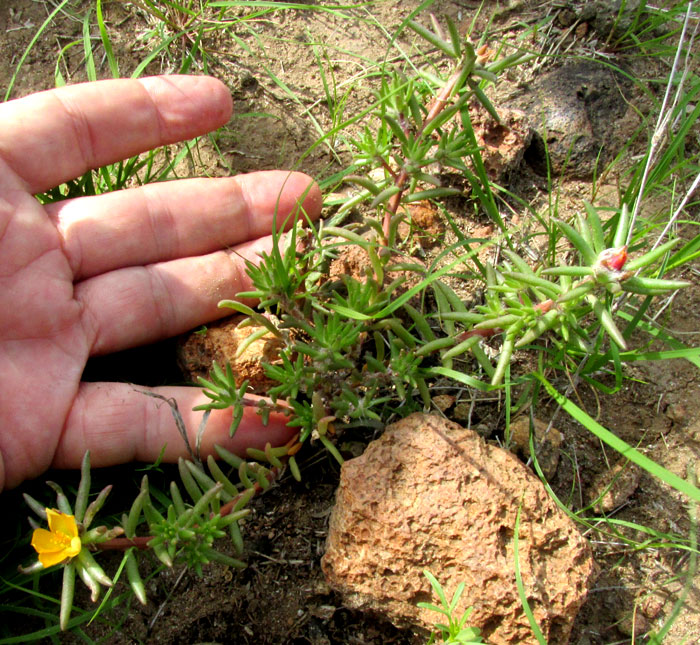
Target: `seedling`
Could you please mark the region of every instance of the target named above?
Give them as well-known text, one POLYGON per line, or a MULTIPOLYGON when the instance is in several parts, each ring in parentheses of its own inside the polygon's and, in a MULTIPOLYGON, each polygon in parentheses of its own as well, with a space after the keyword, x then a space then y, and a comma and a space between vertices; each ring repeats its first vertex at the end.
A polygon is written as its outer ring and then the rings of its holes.
POLYGON ((458 585, 450 601, 449 602, 442 587, 431 571, 425 570, 423 572, 440 601, 440 606, 424 602, 418 602, 417 607, 428 609, 447 617, 448 623, 436 623, 435 627, 439 631, 431 634, 428 645, 438 642, 435 638, 441 638, 439 642, 448 645, 471 645, 485 642, 480 635, 480 630, 475 627, 465 626, 474 608, 470 607, 459 617, 455 616, 456 609, 465 587, 464 582, 458 585))

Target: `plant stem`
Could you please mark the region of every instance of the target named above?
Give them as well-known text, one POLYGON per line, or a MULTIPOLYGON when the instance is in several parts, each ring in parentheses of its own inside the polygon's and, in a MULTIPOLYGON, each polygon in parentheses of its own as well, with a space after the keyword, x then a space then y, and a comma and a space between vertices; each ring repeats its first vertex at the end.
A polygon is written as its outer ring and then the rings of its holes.
MULTIPOLYGON (((150 548, 149 543, 155 536, 138 536, 131 538, 121 537, 94 544, 95 548, 100 551, 126 551, 132 547, 138 550, 146 550, 150 548)), ((219 516, 223 517, 231 513, 235 506, 246 491, 242 491, 241 493, 222 506, 219 512, 219 516)), ((273 467, 268 470, 266 477, 271 484, 274 483, 280 474, 280 469, 273 467)), ((263 488, 257 481, 253 485, 254 495, 264 492, 263 488)))
POLYGON ((139 550, 145 550, 149 548, 148 544, 155 536, 137 536, 139 537, 128 538, 124 537, 116 538, 100 543, 93 544, 96 549, 102 551, 112 550, 117 551, 127 551, 128 549, 133 547, 139 550))
MULTIPOLYGON (((431 106, 427 115, 415 139, 419 139, 427 126, 439 115, 446 106, 455 89, 457 83, 464 72, 461 66, 454 72, 440 92, 431 106)), ((395 178, 395 184, 400 190, 391 197, 386 208, 383 221, 383 228, 384 242, 388 246, 391 222, 399 207, 406 183, 409 178, 409 174, 406 170, 404 166, 395 178)))

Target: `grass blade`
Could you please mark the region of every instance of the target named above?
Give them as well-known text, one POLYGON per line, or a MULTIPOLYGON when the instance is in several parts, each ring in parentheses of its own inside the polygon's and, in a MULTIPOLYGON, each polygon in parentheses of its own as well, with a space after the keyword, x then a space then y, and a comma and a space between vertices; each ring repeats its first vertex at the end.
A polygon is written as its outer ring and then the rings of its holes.
MULTIPOLYGON (((644 331, 655 338, 661 340, 669 346, 677 350, 686 350, 692 348, 687 348, 684 344, 672 337, 662 329, 653 326, 644 321, 639 321, 638 326, 644 331)), ((686 359, 700 369, 700 358, 697 357, 695 352, 692 352, 678 357, 686 359)), ((621 310, 618 315, 628 321, 633 320, 633 316, 621 310)))
POLYGON ((522 498, 518 508, 514 530, 513 540, 514 552, 514 572, 516 580, 516 584, 523 609, 527 617, 534 635, 540 645, 547 645, 547 641, 541 631, 530 606, 527 597, 527 593, 525 589, 520 568, 519 555, 519 538, 520 522, 522 506, 522 498))
POLYGON ((82 39, 85 56, 84 60, 85 64, 86 73, 88 80, 93 82, 97 80, 97 75, 94 60, 90 30, 91 27, 90 20, 91 11, 88 11, 83 18, 82 31, 82 39))
POLYGON ((102 0, 96 0, 96 16, 102 42, 105 52, 112 77, 117 79, 120 76, 118 63, 115 57, 111 43, 104 20, 102 9, 102 0))
POLYGON ((15 82, 26 59, 29 55, 32 49, 43 33, 52 22, 54 18, 70 0, 63 0, 49 15, 39 28, 22 55, 16 66, 4 96, 3 101, 7 101, 11 95, 15 82))

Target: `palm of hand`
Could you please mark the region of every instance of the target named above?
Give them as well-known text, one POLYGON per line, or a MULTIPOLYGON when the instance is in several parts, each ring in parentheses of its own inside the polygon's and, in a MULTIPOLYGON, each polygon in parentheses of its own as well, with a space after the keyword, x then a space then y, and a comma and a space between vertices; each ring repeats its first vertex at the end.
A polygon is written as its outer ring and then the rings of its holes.
MULTIPOLYGON (((195 179, 148 186, 95 197, 85 197, 43 206, 32 195, 82 174, 85 170, 119 160, 156 146, 196 136, 225 123, 231 108, 227 90, 212 78, 168 77, 129 81, 105 81, 39 94, 0 106, 0 120, 8 126, 0 136, 0 446, 0 490, 37 475, 50 466, 75 467, 89 448, 96 466, 134 459, 154 459, 166 443, 166 459, 176 459, 184 449, 168 409, 127 384, 79 382, 88 356, 118 350, 181 332, 220 316, 215 303, 248 287, 241 257, 252 259, 270 242, 263 236, 271 230, 275 213, 282 219, 300 204, 314 218, 320 209, 320 193, 304 174, 283 172, 255 173, 231 179, 195 179)), ((286 440, 290 435, 283 418, 274 419, 264 431, 255 415, 248 415, 229 448, 238 451, 286 440)), ((157 388, 160 394, 177 399, 189 431, 194 433, 200 417, 190 409, 203 399, 197 388, 157 388)), ((207 453, 215 442, 226 442, 230 411, 213 413, 203 449, 207 453)))
POLYGON ((16 471, 33 475, 45 470, 50 464, 73 401, 77 394, 80 377, 91 347, 82 319, 82 307, 74 297, 72 270, 62 248, 59 234, 42 207, 28 192, 21 179, 5 166, 0 183, 5 198, 0 213, 0 256, 4 268, 0 293, 0 368, 3 384, 0 394, 0 409, 4 427, 0 444, 3 456, 10 455, 13 462, 0 463, 11 485, 16 483, 16 471))

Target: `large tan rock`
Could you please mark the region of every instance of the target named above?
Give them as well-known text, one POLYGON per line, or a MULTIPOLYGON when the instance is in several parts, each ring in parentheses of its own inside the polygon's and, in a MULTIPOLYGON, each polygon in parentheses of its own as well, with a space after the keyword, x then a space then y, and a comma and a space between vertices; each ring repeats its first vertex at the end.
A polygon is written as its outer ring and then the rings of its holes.
POLYGON ((430 628, 439 616, 433 612, 415 607, 419 601, 436 601, 422 570, 427 567, 441 583, 449 598, 460 581, 467 584, 458 609, 459 616, 469 605, 475 607, 468 624, 482 628, 482 634, 494 645, 536 643, 520 601, 515 580, 514 526, 521 505, 519 561, 528 600, 547 642, 559 645, 566 643, 575 617, 594 576, 595 567, 590 548, 573 523, 553 502, 538 479, 509 452, 485 443, 476 433, 436 416, 417 413, 388 427, 382 437, 369 445, 363 455, 344 463, 322 566, 329 584, 342 593, 348 606, 382 613, 398 624, 410 624, 430 628))

